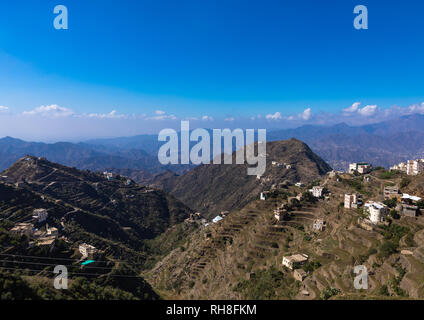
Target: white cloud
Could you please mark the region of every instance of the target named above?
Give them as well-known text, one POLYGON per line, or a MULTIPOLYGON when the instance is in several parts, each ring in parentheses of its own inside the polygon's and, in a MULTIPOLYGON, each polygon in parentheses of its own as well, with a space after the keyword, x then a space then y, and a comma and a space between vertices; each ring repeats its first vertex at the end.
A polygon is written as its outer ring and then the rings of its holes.
POLYGON ((41 116, 60 117, 66 117, 74 115, 74 112, 70 109, 53 104, 54 105, 45 106, 41 106, 34 109, 30 111, 26 111, 22 113, 25 115, 37 115, 41 116))
POLYGON ((312 109, 310 108, 308 108, 303 111, 303 112, 296 115, 286 116, 285 115, 284 119, 289 121, 300 120, 307 121, 311 119, 312 115, 312 109))
POLYGON ((205 114, 202 118, 203 121, 212 121, 215 119, 213 117, 206 115, 205 114))
POLYGON ((302 114, 300 114, 300 117, 301 119, 306 121, 310 119, 312 115, 312 111, 311 108, 308 108, 304 110, 302 114))
POLYGON ((346 114, 350 114, 358 111, 358 109, 361 104, 360 102, 356 102, 352 104, 353 105, 347 108, 343 109, 343 113, 346 114))
POLYGON ((177 118, 176 116, 171 114, 172 115, 165 114, 167 113, 161 110, 156 110, 155 112, 156 116, 149 117, 146 119, 151 120, 176 120, 177 118))
POLYGON ((9 108, 5 106, 0 106, 0 114, 1 112, 5 112, 9 111, 9 108))
POLYGON ((126 118, 127 116, 123 114, 118 114, 116 110, 113 110, 109 113, 100 113, 99 115, 99 113, 83 114, 83 116, 86 116, 90 118, 109 119, 115 119, 120 118, 118 119, 126 118))
MULTIPOLYGON (((355 102, 349 107, 342 110, 342 112, 344 116, 348 116, 359 115, 363 117, 370 117, 376 114, 379 109, 377 105, 366 105, 365 107, 361 108, 360 107, 361 103, 359 102, 355 102)), ((386 111, 386 115, 388 115, 387 109, 386 111)))
POLYGON ((357 112, 361 115, 367 117, 374 115, 377 110, 377 105, 368 105, 362 108, 359 108, 357 112))
POLYGON ((280 112, 275 112, 274 114, 270 114, 266 115, 266 119, 271 120, 281 120, 282 118, 282 116, 280 112))
POLYGON ((412 105, 408 107, 408 109, 411 114, 415 113, 424 114, 424 102, 422 102, 421 105, 419 104, 412 105))
POLYGON ((230 122, 235 121, 235 118, 233 117, 228 117, 230 118, 225 118, 224 121, 230 122))

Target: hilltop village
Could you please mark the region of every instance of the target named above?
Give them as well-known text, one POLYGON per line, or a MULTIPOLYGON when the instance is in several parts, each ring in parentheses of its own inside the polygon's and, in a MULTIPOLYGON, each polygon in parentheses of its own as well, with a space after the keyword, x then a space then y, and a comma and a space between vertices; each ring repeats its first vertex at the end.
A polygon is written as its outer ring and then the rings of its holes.
MULTIPOLYGON (((74 273, 102 279, 125 263, 131 269, 130 276, 146 280, 150 285, 142 284, 151 297, 195 299, 333 299, 368 298, 424 298, 423 272, 424 268, 424 189, 423 160, 414 160, 387 170, 364 162, 352 163, 347 171, 324 170, 323 174, 310 174, 312 165, 308 164, 308 174, 302 180, 299 173, 307 165, 291 160, 274 158, 264 176, 252 177, 250 193, 258 190, 255 197, 245 205, 225 210, 210 209, 207 214, 189 209, 176 199, 151 186, 141 186, 132 180, 108 171, 96 173, 81 171, 49 162, 45 159, 28 156, 19 160, 14 166, 3 172, 0 181, 5 199, 0 203, 2 212, 1 224, 11 238, 2 244, 2 268, 32 267, 30 271, 36 274, 32 280, 48 277, 47 265, 64 259, 70 261, 74 273), (368 291, 360 292, 353 287, 354 267, 360 265, 366 266, 370 278, 368 291), (24 260, 32 255, 38 255, 38 260, 24 260), (42 260, 45 255, 52 261, 42 260)), ((299 142, 288 141, 297 147, 302 146, 299 142)))
MULTIPOLYGON (((424 270, 424 219, 422 215, 424 191, 423 167, 411 165, 416 161, 410 161, 412 170, 400 170, 396 167, 386 170, 363 162, 351 164, 347 172, 330 171, 323 177, 312 182, 277 183, 259 193, 257 199, 241 210, 223 211, 211 221, 202 221, 203 238, 194 234, 182 253, 178 248, 148 274, 148 278, 158 290, 171 297, 194 298, 210 297, 210 292, 214 292, 213 298, 222 299, 226 298, 317 299, 370 297, 378 298, 401 297, 424 297, 424 286, 417 281, 424 270), (359 292, 353 288, 354 265, 366 265, 371 278, 369 292, 359 292), (271 281, 266 289, 262 286, 271 281), (280 283, 275 288, 273 281, 280 283)), ((274 161, 271 165, 287 169, 290 164, 274 161)))

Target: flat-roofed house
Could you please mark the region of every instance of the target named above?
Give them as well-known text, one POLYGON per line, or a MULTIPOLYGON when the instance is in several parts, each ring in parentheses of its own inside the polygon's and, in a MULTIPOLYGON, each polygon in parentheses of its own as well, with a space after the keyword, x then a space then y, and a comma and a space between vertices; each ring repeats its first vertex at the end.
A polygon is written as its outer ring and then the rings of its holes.
POLYGON ((46 221, 47 217, 48 217, 48 213, 46 209, 36 209, 33 211, 33 215, 32 218, 36 220, 39 223, 46 221))
POLYGON ((89 257, 93 257, 98 251, 94 246, 84 243, 80 245, 79 246, 79 251, 82 255, 84 258, 89 257))
POLYGON ((385 186, 384 189, 384 200, 391 199, 395 198, 399 200, 401 199, 401 194, 398 187, 396 186, 385 186))
POLYGON ((402 214, 405 216, 414 217, 416 217, 419 211, 419 210, 418 206, 406 204, 401 204, 402 208, 401 213, 402 214))
POLYGON ((349 173, 353 173, 357 172, 360 174, 365 174, 371 172, 372 168, 372 165, 364 162, 361 162, 357 163, 353 163, 349 165, 349 173))
POLYGON ((295 271, 294 269, 293 275, 295 279, 302 282, 305 278, 306 278, 307 274, 303 269, 296 269, 295 271))
POLYGON ((417 175, 424 171, 424 159, 418 159, 416 160, 408 160, 406 169, 407 175, 417 175))
POLYGON ((388 207, 382 203, 380 202, 376 202, 370 201, 365 204, 365 210, 368 214, 369 216, 369 220, 374 224, 380 223, 385 221, 385 217, 388 215, 389 211, 388 207))
POLYGON ((304 254, 293 254, 295 255, 287 256, 283 257, 282 264, 288 268, 292 270, 297 269, 308 261, 308 256, 304 254))
POLYGON ((344 203, 344 207, 347 209, 357 208, 361 206, 362 204, 362 199, 361 195, 355 194, 345 194, 344 203))
POLYGON ((326 221, 322 219, 316 219, 313 224, 313 229, 319 231, 323 231, 325 229, 326 225, 326 221))
POLYGON ((15 235, 25 235, 31 238, 34 233, 34 225, 30 223, 17 223, 10 231, 11 233, 15 235))
POLYGON ((312 189, 309 190, 312 194, 314 197, 319 198, 323 195, 323 192, 324 188, 320 186, 313 186, 312 189))

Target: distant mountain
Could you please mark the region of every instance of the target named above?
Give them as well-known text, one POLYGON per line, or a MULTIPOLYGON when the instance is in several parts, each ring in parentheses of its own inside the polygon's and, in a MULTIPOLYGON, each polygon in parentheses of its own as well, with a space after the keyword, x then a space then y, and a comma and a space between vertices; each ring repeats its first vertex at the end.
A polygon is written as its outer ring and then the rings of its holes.
POLYGON ((410 159, 424 156, 424 115, 415 114, 379 123, 355 127, 349 126, 344 123, 332 126, 320 126, 308 125, 293 129, 273 131, 268 133, 268 140, 279 140, 294 137, 307 143, 311 148, 315 152, 328 162, 333 168, 338 169, 346 170, 349 163, 356 161, 365 161, 370 162, 376 166, 388 167, 396 163, 410 159))
MULTIPOLYGON (((295 139, 267 143, 267 168, 265 174, 259 179, 255 176, 247 176, 247 163, 243 165, 216 165, 212 164, 199 166, 181 176, 176 175, 170 171, 158 175, 152 182, 155 186, 163 188, 191 207, 203 213, 208 217, 212 217, 221 211, 231 210, 243 207, 253 199, 257 197, 261 191, 270 189, 272 185, 287 181, 291 183, 301 182, 308 183, 330 171, 331 167, 311 151, 307 145, 295 139), (273 161, 279 162, 282 166, 271 165, 273 161), (284 163, 292 167, 283 166, 284 163)), ((235 152, 232 157, 235 164, 235 152)))
POLYGON ((85 170, 85 169, 98 171, 108 169, 119 172, 120 169, 130 169, 136 171, 141 175, 143 171, 147 174, 158 173, 167 170, 174 170, 177 172, 184 172, 191 166, 164 166, 159 163, 157 156, 151 155, 141 149, 132 148, 122 149, 113 146, 93 145, 82 143, 77 144, 65 142, 60 142, 52 144, 32 142, 28 142, 10 137, 0 139, 0 171, 7 168, 20 158, 28 154, 38 157, 44 157, 52 161, 63 165, 76 167, 85 170))
MULTIPOLYGON (((372 163, 376 166, 388 167, 396 163, 424 155, 424 115, 414 114, 378 123, 359 126, 352 126, 342 123, 330 126, 314 125, 306 125, 293 129, 269 130, 267 134, 268 141, 276 141, 294 138, 305 142, 320 156, 334 168, 346 170, 349 163, 356 161, 367 161, 372 163)), ((160 146, 155 135, 139 135, 139 136, 110 139, 101 139, 88 141, 87 144, 126 149, 137 147, 143 149, 152 156, 156 156, 160 146)), ((174 172, 177 170, 169 168, 174 172)))

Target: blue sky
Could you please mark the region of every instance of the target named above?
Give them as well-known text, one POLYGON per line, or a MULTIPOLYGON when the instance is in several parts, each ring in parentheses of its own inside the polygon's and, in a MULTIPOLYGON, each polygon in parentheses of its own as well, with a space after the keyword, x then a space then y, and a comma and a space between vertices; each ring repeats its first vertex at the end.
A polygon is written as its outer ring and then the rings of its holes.
POLYGON ((146 1, 25 0, 0 3, 0 134, 43 140, 74 139, 156 132, 164 127, 177 126, 180 119, 193 119, 195 126, 221 127, 228 126, 281 128, 311 123, 330 123, 343 121, 358 124, 412 112, 424 112, 423 76, 424 72, 424 3, 420 1, 305 0, 291 1, 254 1, 214 0, 174 1, 152 0, 146 1), (69 13, 69 30, 54 30, 53 25, 53 8, 60 3, 68 7, 69 13), (369 9, 369 30, 353 29, 353 8, 361 3, 369 9))

